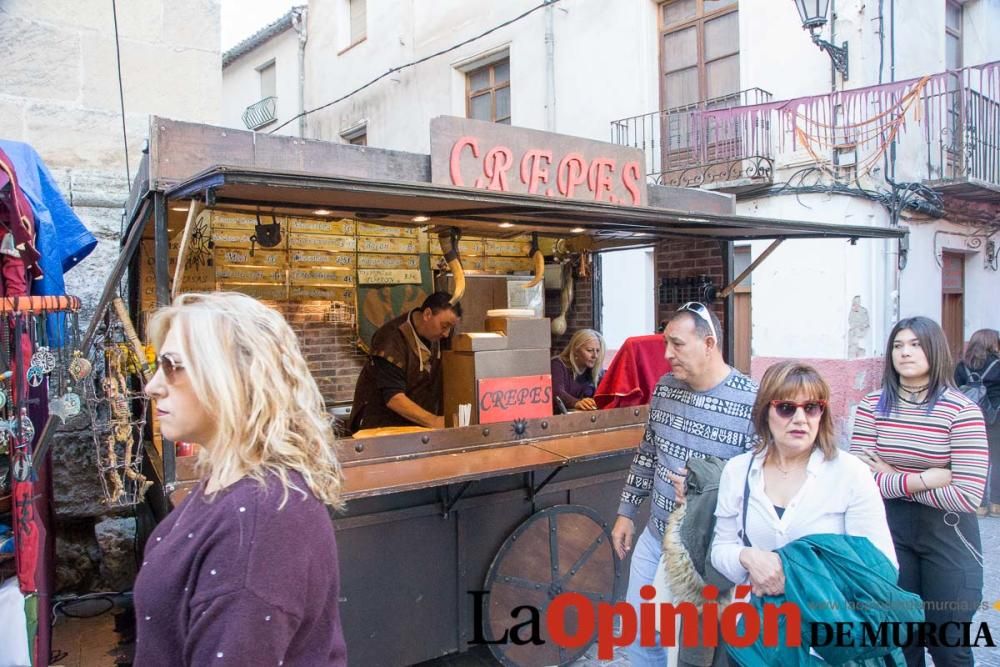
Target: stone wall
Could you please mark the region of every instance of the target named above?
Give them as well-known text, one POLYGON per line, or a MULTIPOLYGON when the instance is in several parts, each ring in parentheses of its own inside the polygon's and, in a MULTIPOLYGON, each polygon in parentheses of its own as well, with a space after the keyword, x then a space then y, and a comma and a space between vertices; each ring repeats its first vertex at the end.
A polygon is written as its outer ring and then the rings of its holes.
MULTIPOLYGON (((0 137, 30 143, 46 162, 66 199, 100 242, 93 253, 66 276, 67 292, 81 296, 84 306, 81 321, 88 322, 118 253, 123 208, 130 182, 125 161, 112 4, 104 0, 4 0, 0 12, 0 137)), ((136 0, 116 3, 129 161, 133 177, 147 136, 149 114, 210 123, 219 121, 221 104, 220 0, 136 0)), ((134 574, 132 542, 135 531, 130 509, 112 513, 100 503, 101 492, 94 465, 94 448, 85 418, 69 421, 53 441, 53 478, 57 517, 57 585, 62 589, 125 588, 134 574)))

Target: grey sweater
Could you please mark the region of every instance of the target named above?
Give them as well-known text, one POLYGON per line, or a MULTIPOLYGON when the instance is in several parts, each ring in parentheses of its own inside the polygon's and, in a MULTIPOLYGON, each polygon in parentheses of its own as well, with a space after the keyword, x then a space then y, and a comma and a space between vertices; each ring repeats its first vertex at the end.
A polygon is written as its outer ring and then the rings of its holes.
POLYGON ((660 379, 651 398, 648 424, 630 469, 617 514, 634 519, 642 502, 651 494, 652 502, 649 525, 661 542, 669 515, 676 507, 674 490, 666 471, 684 468, 689 458, 711 455, 727 460, 752 448, 756 442, 751 421, 751 413, 757 390, 757 383, 733 368, 729 375, 720 384, 705 392, 695 392, 669 372, 660 379))

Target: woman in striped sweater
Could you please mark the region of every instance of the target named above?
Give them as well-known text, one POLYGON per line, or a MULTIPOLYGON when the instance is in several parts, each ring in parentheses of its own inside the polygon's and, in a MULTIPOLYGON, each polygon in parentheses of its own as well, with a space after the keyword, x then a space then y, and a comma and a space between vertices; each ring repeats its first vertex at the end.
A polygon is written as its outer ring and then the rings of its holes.
MULTIPOLYGON (((924 317, 903 318, 891 331, 885 356, 883 387, 865 396, 857 410, 850 450, 870 466, 885 502, 887 518, 899 563, 899 586, 920 595, 925 602, 925 618, 939 630, 938 646, 928 646, 936 665, 973 665, 971 648, 944 644, 961 644, 962 627, 954 624, 969 623, 982 599, 983 574, 980 533, 975 513, 983 497, 988 464, 988 452, 984 420, 979 407, 953 387, 951 355, 939 324, 924 317), (940 634, 947 631, 949 641, 940 641, 940 634)), ((924 665, 924 647, 915 643, 905 649, 908 666, 924 665)))

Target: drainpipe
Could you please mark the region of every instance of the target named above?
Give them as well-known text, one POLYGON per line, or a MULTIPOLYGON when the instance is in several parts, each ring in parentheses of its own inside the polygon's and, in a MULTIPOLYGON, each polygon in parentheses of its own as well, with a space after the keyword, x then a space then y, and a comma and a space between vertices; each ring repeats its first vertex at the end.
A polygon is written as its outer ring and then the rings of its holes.
POLYGON ((292 24, 298 35, 298 105, 299 125, 299 138, 306 138, 307 119, 304 114, 305 110, 305 51, 307 39, 307 5, 293 9, 292 24))
POLYGON ((546 115, 546 130, 550 132, 556 131, 555 89, 554 38, 554 13, 553 0, 547 0, 544 14, 545 26, 545 32, 544 37, 546 57, 546 97, 545 101, 546 115))

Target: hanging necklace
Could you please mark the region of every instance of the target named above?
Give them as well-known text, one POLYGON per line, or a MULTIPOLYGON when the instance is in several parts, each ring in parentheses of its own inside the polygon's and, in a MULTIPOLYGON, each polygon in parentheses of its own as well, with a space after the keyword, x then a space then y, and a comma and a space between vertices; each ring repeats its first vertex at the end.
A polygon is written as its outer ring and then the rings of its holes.
POLYGON ((929 388, 929 383, 923 385, 918 387, 909 387, 900 383, 900 388, 908 394, 908 400, 912 402, 918 402, 919 395, 929 388))
POLYGON ((798 468, 791 468, 787 469, 783 468, 776 458, 772 458, 772 462, 774 466, 781 474, 783 478, 787 478, 790 474, 799 470, 798 468))

